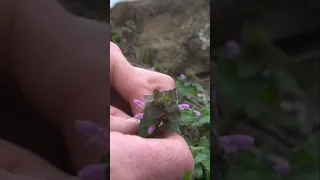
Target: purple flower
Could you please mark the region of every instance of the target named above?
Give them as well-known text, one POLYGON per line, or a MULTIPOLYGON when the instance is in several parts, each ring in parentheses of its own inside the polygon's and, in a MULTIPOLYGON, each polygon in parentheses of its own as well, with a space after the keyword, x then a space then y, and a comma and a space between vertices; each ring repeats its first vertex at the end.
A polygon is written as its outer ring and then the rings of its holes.
POLYGON ((137 109, 138 108, 141 107, 139 108, 144 108, 145 104, 145 103, 139 100, 136 99, 132 101, 137 105, 137 109))
POLYGON ((201 113, 199 111, 195 111, 195 116, 196 114, 197 118, 200 118, 201 117, 201 113))
POLYGON ((221 144, 224 148, 226 152, 226 153, 231 152, 229 153, 239 151, 246 150, 250 149, 254 144, 254 138, 250 136, 246 135, 232 135, 228 136, 223 136, 219 138, 219 140, 221 144))
POLYGON ((184 74, 181 74, 180 77, 181 80, 185 80, 186 78, 184 74))
POLYGON ((80 171, 78 172, 78 176, 80 180, 105 180, 106 178, 106 165, 104 164, 93 164, 85 167, 80 171))
POLYGON ((179 104, 178 106, 181 111, 186 109, 190 109, 190 105, 188 104, 179 104))
POLYGON ((139 113, 135 115, 134 118, 138 119, 142 119, 143 117, 143 113, 139 113))
POLYGON ((154 132, 155 128, 154 124, 152 127, 151 125, 148 129, 148 134, 152 134, 154 132))
POLYGON ((151 71, 155 71, 155 67, 152 67, 148 69, 151 71))
POLYGON ((240 54, 240 47, 237 43, 237 42, 232 40, 228 40, 225 44, 225 46, 227 50, 229 57, 230 58, 232 59, 236 57, 240 54))
POLYGON ((280 162, 282 163, 275 164, 273 167, 274 170, 280 173, 285 176, 289 175, 290 173, 290 164, 287 162, 280 162))
POLYGON ((99 125, 90 121, 88 121, 78 120, 76 123, 76 130, 85 135, 89 137, 89 142, 87 142, 87 144, 94 143, 98 144, 107 148, 109 147, 109 132, 105 129, 99 125))

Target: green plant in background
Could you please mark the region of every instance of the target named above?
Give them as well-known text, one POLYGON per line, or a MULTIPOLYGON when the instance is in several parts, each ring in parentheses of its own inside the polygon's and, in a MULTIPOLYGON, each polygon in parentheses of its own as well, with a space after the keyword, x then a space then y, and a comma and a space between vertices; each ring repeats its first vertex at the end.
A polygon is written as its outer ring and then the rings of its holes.
MULTIPOLYGON (((287 100, 294 101, 301 99, 304 95, 303 91, 298 85, 293 77, 284 69, 288 64, 295 63, 296 59, 289 58, 282 51, 275 47, 265 32, 260 28, 256 26, 249 26, 244 29, 242 40, 240 44, 234 41, 227 41, 224 47, 215 51, 213 55, 214 60, 213 64, 213 76, 215 79, 216 88, 212 94, 220 93, 217 96, 220 101, 215 101, 214 114, 214 130, 223 135, 235 136, 234 133, 238 131, 237 126, 239 124, 255 125, 277 131, 289 131, 299 133, 302 126, 310 126, 310 124, 298 121, 295 115, 289 112, 282 107, 282 102, 287 100)), ((225 152, 216 155, 225 161, 214 161, 219 158, 213 158, 214 164, 221 171, 216 174, 223 174, 226 176, 215 175, 215 177, 228 180, 249 180, 253 179, 270 180, 314 180, 319 178, 319 144, 319 137, 317 135, 301 146, 298 140, 294 141, 295 149, 289 147, 281 154, 293 154, 290 156, 271 156, 276 153, 277 144, 271 140, 267 143, 256 138, 254 143, 246 137, 239 137, 231 143, 239 145, 245 143, 252 146, 240 151, 231 148, 225 143, 227 138, 217 137, 210 137, 219 140, 218 145, 222 146, 225 152)), ((251 132, 246 132, 250 135, 255 135, 251 132)), ((291 137, 287 136, 287 140, 291 137)))
POLYGON ((210 107, 209 100, 205 97, 199 95, 204 95, 205 91, 204 88, 200 85, 199 81, 193 73, 192 71, 187 70, 185 74, 183 74, 178 78, 176 80, 176 85, 182 97, 182 102, 187 102, 193 105, 193 109, 187 111, 183 111, 181 114, 182 126, 181 124, 182 133, 185 139, 188 143, 192 153, 194 157, 195 165, 194 179, 209 180, 210 178, 210 107))

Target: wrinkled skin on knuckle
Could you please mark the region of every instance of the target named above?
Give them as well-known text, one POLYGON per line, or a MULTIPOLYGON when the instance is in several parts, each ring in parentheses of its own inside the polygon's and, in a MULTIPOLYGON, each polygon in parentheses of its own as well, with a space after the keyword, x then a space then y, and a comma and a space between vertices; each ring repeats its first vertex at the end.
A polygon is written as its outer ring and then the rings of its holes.
POLYGON ((188 146, 182 138, 181 142, 176 140, 174 141, 163 139, 151 142, 147 146, 149 147, 145 148, 149 151, 144 150, 145 155, 144 158, 148 157, 148 159, 145 159, 146 163, 152 165, 145 168, 148 175, 148 180, 157 180, 164 179, 177 180, 181 180, 187 171, 193 171, 193 158, 188 146))

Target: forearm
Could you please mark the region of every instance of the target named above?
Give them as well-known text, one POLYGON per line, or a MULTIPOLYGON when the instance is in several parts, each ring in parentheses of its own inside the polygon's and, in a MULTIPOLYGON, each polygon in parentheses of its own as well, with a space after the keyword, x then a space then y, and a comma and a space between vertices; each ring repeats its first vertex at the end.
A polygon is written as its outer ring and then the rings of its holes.
POLYGON ((13 28, 11 45, 13 72, 16 81, 19 86, 29 98, 46 116, 59 124, 63 129, 73 159, 76 166, 81 167, 88 162, 98 161, 102 153, 103 149, 89 149, 83 146, 85 142, 85 137, 79 136, 74 127, 74 122, 79 119, 91 120, 105 126, 109 125, 107 114, 104 108, 108 105, 109 99, 109 71, 108 73, 109 65, 108 61, 109 57, 109 33, 107 25, 95 21, 78 18, 67 13, 56 1, 50 0, 35 0, 31 1, 20 1, 19 10, 16 11, 13 28), (87 157, 85 154, 91 154, 87 157))

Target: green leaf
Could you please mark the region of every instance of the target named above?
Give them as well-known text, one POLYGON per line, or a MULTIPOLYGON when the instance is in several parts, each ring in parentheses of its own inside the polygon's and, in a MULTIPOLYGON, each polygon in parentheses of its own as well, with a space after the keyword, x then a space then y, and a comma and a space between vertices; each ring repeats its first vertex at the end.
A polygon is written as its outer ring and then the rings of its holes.
POLYGON ((138 130, 138 134, 140 137, 147 138, 151 136, 148 134, 148 128, 149 128, 146 123, 146 121, 141 120, 139 126, 138 130))
POLYGON ((168 120, 169 118, 169 121, 178 122, 179 124, 181 120, 180 119, 180 112, 179 111, 174 113, 168 113, 167 116, 168 120))
POLYGON ((210 171, 210 159, 209 158, 207 159, 203 162, 202 163, 203 166, 206 171, 210 171))
POLYGON ((182 111, 181 114, 181 119, 183 124, 189 125, 191 124, 197 120, 196 117, 192 111, 182 111))
POLYGON ((183 179, 186 180, 191 180, 192 175, 191 171, 187 171, 187 173, 185 174, 183 179))
POLYGON ((158 119, 162 116, 163 112, 164 111, 160 108, 155 106, 151 106, 150 108, 149 106, 147 112, 144 113, 144 117, 147 119, 158 119))
POLYGON ((210 116, 208 115, 202 115, 199 120, 192 124, 192 126, 197 127, 202 126, 206 124, 210 124, 210 116))
POLYGON ((164 91, 165 95, 166 96, 174 101, 178 101, 179 99, 179 92, 177 88, 173 88, 175 89, 172 89, 168 91, 164 91))
POLYGON ((194 174, 197 179, 199 179, 203 177, 203 169, 201 165, 196 165, 195 167, 194 174))
POLYGON ((198 145, 199 146, 210 148, 210 139, 207 138, 207 137, 204 137, 200 138, 198 145))
POLYGON ((203 86, 198 83, 195 83, 195 87, 198 92, 205 93, 205 88, 204 90, 203 86))
POLYGON ((159 100, 162 96, 162 93, 158 90, 156 88, 153 92, 153 96, 154 100, 155 101, 159 100))
POLYGON ((146 102, 150 102, 154 101, 153 95, 143 95, 144 99, 146 102))
POLYGON ((166 132, 170 133, 174 133, 181 134, 180 126, 179 122, 175 121, 166 121, 162 122, 164 123, 163 125, 166 132))
POLYGON ((205 161, 209 159, 209 156, 205 154, 200 152, 200 153, 197 154, 194 160, 195 164, 201 164, 205 162, 205 161))
POLYGON ((165 105, 165 111, 170 112, 168 113, 179 112, 179 108, 177 103, 175 102, 173 102, 167 105, 165 105))

